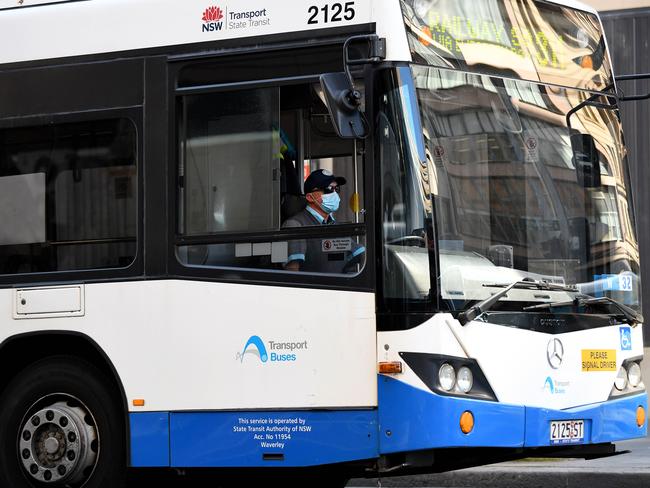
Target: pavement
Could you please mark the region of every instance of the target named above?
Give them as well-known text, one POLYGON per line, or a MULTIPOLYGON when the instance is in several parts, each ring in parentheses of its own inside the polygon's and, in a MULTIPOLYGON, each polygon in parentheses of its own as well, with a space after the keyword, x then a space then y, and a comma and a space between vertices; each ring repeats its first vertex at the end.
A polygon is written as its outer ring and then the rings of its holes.
MULTIPOLYGON (((441 487, 458 488, 462 487, 483 488, 644 488, 650 488, 650 437, 615 443, 618 455, 593 460, 575 459, 527 459, 472 468, 440 474, 381 478, 381 487, 441 487)), ((641 364, 646 385, 650 389, 650 348, 645 349, 645 361, 641 364)), ((354 479, 347 486, 365 487, 378 486, 378 479, 354 479)))
MULTIPOLYGON (((618 455, 593 460, 575 459, 530 459, 508 462, 438 474, 382 478, 380 485, 384 487, 426 487, 525 488, 650 488, 650 438, 646 438, 616 443, 618 455)), ((378 487, 378 479, 373 479, 354 479, 347 485, 350 487, 378 487)))

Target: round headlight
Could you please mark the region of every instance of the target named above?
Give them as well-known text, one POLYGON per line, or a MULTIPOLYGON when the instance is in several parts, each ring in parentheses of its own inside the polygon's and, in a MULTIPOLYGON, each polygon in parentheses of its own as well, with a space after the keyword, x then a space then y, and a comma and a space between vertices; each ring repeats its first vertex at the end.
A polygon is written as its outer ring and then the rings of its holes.
POLYGON ((615 381, 614 385, 616 389, 620 391, 624 390, 627 385, 627 372, 625 368, 621 367, 618 372, 615 381))
POLYGON ((639 386, 642 380, 641 368, 637 362, 632 362, 628 368, 627 374, 629 383, 634 389, 639 386))
POLYGON ((456 374, 454 368, 449 364, 445 363, 440 367, 439 374, 439 379, 440 385, 444 391, 451 391, 454 387, 456 380, 456 374))
POLYGON ((459 389, 464 393, 468 393, 472 389, 473 385, 473 375, 471 371, 468 367, 463 366, 459 370, 457 376, 457 384, 459 389))

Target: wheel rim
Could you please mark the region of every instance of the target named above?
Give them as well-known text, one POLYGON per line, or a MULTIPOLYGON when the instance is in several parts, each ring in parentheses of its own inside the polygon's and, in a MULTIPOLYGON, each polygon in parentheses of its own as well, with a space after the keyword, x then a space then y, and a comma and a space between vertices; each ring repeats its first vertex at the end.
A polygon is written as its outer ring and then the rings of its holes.
POLYGON ((45 397, 34 404, 27 412, 23 418, 18 436, 18 456, 30 480, 55 486, 65 484, 75 486, 82 486, 95 469, 99 455, 99 435, 94 418, 88 408, 78 399, 69 395, 59 394, 45 397))

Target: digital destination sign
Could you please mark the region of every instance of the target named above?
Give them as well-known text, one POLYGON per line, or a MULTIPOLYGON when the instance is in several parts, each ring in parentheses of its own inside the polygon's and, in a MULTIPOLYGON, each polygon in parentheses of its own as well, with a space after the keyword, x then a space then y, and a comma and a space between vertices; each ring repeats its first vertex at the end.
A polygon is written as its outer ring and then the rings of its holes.
POLYGON ((489 44, 504 47, 519 56, 524 57, 531 54, 535 57, 534 62, 541 66, 548 66, 563 69, 565 61, 557 54, 565 49, 563 36, 541 30, 532 30, 526 26, 508 26, 503 23, 488 19, 470 18, 457 15, 452 15, 431 9, 427 16, 426 23, 422 29, 424 36, 421 36, 421 42, 426 45, 429 36, 434 43, 443 47, 450 53, 454 53, 458 56, 462 55, 461 46, 471 44, 489 44))

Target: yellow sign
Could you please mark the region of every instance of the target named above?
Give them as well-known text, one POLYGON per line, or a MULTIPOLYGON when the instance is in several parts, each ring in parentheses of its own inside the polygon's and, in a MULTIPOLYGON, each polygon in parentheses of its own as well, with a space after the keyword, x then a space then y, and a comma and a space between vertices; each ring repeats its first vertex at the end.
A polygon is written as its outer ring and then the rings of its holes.
POLYGON ((616 371, 616 350, 582 350, 582 372, 605 371, 616 371))

